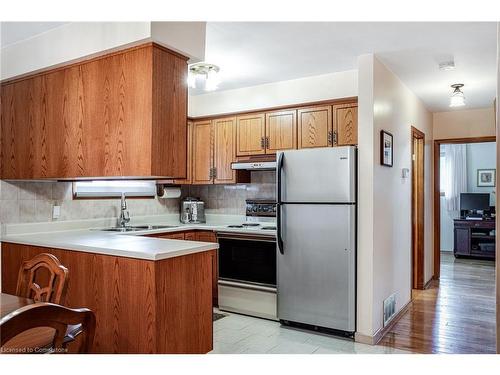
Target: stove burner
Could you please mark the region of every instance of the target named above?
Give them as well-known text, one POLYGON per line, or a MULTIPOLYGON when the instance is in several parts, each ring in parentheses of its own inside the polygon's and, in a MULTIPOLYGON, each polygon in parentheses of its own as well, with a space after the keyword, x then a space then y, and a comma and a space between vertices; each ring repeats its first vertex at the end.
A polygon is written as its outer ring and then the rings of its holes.
POLYGON ((265 226, 267 227, 263 227, 260 229, 265 230, 276 230, 276 227, 274 226, 265 226))
POLYGON ((231 228, 243 228, 243 225, 229 225, 226 227, 231 228))
POLYGON ((247 227, 255 227, 261 225, 258 223, 243 223, 242 226, 247 227))

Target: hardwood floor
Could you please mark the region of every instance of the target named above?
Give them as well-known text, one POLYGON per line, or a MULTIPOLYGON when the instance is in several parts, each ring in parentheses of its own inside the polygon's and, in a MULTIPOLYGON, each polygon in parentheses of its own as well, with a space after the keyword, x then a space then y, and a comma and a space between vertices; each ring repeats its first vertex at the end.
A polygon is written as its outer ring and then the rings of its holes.
POLYGON ((495 267, 493 261, 470 259, 455 259, 451 253, 441 255, 441 281, 433 281, 430 287, 426 290, 414 290, 412 304, 407 312, 384 337, 379 344, 420 353, 457 353, 466 354, 495 353, 495 267))

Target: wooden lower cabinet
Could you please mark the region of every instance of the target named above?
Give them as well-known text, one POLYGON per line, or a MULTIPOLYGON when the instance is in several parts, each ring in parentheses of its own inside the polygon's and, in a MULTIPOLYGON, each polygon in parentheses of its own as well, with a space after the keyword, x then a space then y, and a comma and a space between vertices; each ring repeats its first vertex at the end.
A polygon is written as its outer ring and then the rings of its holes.
MULTIPOLYGON (((214 251, 212 259, 212 277, 213 275, 212 284, 212 291, 213 305, 218 307, 218 251, 214 251)), ((211 231, 199 231, 194 233, 195 235, 196 241, 207 242, 218 242, 215 233, 211 231)))
MULTIPOLYGON (((211 242, 218 243, 216 235, 213 231, 202 231, 196 230, 194 231, 185 231, 169 233, 164 233, 147 235, 148 237, 152 237, 168 239, 187 240, 194 241, 207 242, 211 242)), ((212 273, 213 277, 212 282, 212 291, 213 305, 218 307, 218 260, 217 251, 214 252, 212 259, 212 273)))
POLYGON ((50 253, 57 257, 69 272, 69 278, 65 305, 74 308, 87 307, 96 314, 96 330, 92 353, 182 353, 199 354, 211 351, 213 343, 212 307, 213 259, 216 255, 214 250, 154 261, 67 250, 22 245, 3 242, 1 258, 2 276, 2 292, 15 295, 18 272, 22 262, 42 253, 50 253))

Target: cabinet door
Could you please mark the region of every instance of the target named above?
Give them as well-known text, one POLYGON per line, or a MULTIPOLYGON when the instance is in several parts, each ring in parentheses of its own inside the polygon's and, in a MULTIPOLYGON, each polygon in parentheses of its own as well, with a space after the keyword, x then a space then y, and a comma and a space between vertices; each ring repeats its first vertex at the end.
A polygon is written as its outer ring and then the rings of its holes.
POLYGON ((296 114, 296 110, 291 110, 289 111, 279 111, 266 113, 266 136, 267 142, 266 153, 271 154, 276 153, 276 151, 282 150, 297 149, 297 137, 296 114))
POLYGON ((191 184, 192 182, 193 157, 193 123, 188 121, 187 126, 187 164, 186 179, 176 179, 172 182, 175 184, 191 184))
POLYGON ((357 119, 358 115, 358 111, 357 104, 350 104, 346 105, 337 105, 333 106, 333 128, 336 135, 334 138, 335 144, 339 146, 352 145, 356 145, 358 141, 358 123, 357 119))
POLYGON ((205 121, 201 122, 197 122, 193 123, 193 158, 192 181, 193 184, 208 184, 212 183, 212 177, 211 170, 213 167, 213 148, 212 125, 211 121, 205 121))
MULTIPOLYGON (((217 251, 214 251, 212 259, 212 287, 213 305, 218 307, 218 260, 217 251)), ((196 240, 203 242, 217 242, 217 239, 215 233, 210 231, 200 231, 196 233, 196 240)))
POLYGON ((175 232, 173 233, 163 233, 147 235, 147 237, 151 237, 165 239, 172 239, 183 240, 185 239, 185 235, 184 232, 175 232))
POLYGON ((227 118, 213 120, 214 144, 214 160, 215 174, 214 183, 235 183, 235 171, 231 169, 231 163, 235 161, 236 121, 235 117, 227 118))
POLYGON ((184 239, 190 241, 196 241, 197 239, 196 232, 194 231, 187 231, 186 233, 185 231, 184 239))
POLYGON ((322 106, 320 107, 315 107, 303 108, 298 110, 298 148, 307 148, 331 146, 333 138, 332 127, 332 111, 331 106, 322 106))
POLYGON ((237 117, 237 145, 236 156, 243 156, 265 154, 265 146, 264 142, 265 132, 265 118, 264 114, 254 114, 237 117))
POLYGON ((465 228, 455 227, 454 232, 454 250, 455 254, 460 255, 470 255, 470 228, 465 228))

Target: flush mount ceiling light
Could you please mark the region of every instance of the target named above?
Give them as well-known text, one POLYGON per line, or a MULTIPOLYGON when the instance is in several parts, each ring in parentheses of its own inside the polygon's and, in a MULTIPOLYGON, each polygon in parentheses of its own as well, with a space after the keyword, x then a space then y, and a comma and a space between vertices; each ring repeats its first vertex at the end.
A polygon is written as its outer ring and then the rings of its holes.
POLYGON ((455 65, 454 61, 446 61, 448 62, 443 62, 439 64, 439 69, 443 71, 451 71, 455 69, 455 65))
POLYGON ((450 107, 457 107, 464 106, 465 104, 465 98, 464 94, 461 90, 462 87, 464 87, 464 84, 454 84, 450 86, 454 89, 450 97, 450 107))
POLYGON ((188 86, 191 88, 196 88, 200 85, 205 87, 203 88, 207 91, 211 91, 216 90, 219 83, 219 79, 218 75, 220 68, 216 65, 203 62, 199 63, 192 64, 189 66, 188 79, 188 86))

